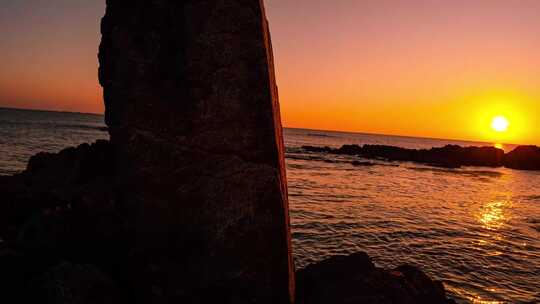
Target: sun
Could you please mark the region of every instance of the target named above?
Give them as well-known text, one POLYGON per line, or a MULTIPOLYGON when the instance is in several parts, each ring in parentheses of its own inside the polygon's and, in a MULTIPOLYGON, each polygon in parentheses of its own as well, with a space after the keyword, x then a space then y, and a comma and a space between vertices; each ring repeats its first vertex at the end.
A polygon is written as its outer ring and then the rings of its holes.
POLYGON ((491 125, 492 129, 497 132, 503 132, 507 131, 510 124, 510 123, 506 117, 502 116, 497 116, 493 118, 491 125))

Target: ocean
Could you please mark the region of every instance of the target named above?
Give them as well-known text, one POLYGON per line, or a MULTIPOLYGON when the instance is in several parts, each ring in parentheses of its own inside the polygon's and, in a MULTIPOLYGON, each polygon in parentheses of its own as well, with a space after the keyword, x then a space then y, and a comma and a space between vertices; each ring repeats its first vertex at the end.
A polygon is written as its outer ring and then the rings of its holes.
MULTIPOLYGON (((366 251, 380 267, 394 267, 406 263, 417 265, 436 279, 443 281, 451 296, 459 303, 540 303, 540 181, 540 172, 517 171, 504 168, 480 168, 446 169, 405 162, 390 163, 377 160, 375 166, 360 167, 350 164, 356 157, 307 152, 301 149, 303 145, 339 147, 344 144, 384 144, 409 148, 428 148, 454 144, 464 146, 489 144, 434 139, 295 129, 284 129, 294 256, 296 265, 300 268, 333 255, 349 254, 358 251, 366 251)), ((108 138, 102 116, 86 114, 0 109, 0 175, 13 174, 24 170, 29 156, 41 151, 56 152, 66 147, 108 138)), ((511 150, 513 146, 504 146, 505 151, 511 150)))

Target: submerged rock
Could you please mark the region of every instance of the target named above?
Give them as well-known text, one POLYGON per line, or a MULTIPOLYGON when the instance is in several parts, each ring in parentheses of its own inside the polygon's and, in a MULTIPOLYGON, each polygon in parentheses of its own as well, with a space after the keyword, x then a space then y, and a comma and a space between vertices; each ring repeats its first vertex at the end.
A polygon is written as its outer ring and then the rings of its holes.
POLYGON ((391 304, 441 304, 454 303, 454 301, 447 299, 443 284, 430 278, 418 268, 411 266, 402 266, 390 271, 375 267, 367 254, 359 252, 348 256, 337 256, 309 266, 297 272, 297 304, 325 304, 329 303, 342 304, 360 304, 364 303, 391 304))

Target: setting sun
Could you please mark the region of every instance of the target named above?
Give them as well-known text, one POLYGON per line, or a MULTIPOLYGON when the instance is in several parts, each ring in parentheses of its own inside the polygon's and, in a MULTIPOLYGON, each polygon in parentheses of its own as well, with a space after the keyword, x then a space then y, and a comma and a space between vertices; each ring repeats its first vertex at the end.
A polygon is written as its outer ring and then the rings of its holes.
POLYGON ((497 116, 492 119, 491 127, 497 132, 503 132, 507 131, 510 123, 509 123, 508 119, 503 116, 497 116))

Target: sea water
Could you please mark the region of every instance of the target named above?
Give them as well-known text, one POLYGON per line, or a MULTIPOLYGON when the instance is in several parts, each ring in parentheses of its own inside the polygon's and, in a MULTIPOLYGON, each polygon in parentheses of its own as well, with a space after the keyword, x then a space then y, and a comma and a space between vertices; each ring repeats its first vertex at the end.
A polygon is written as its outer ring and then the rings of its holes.
MULTIPOLYGON (((351 164, 357 157, 305 152, 301 145, 338 147, 344 144, 383 144, 411 148, 428 148, 454 144, 465 146, 489 144, 432 139, 296 129, 284 129, 294 256, 297 269, 335 255, 348 254, 359 251, 366 251, 378 266, 391 268, 406 263, 419 266, 434 278, 443 281, 451 296, 461 303, 540 303, 540 172, 519 171, 502 168, 469 167, 460 169, 444 169, 406 162, 388 162, 376 161, 376 166, 355 166, 351 164)), ((28 157, 40 151, 57 152, 63 148, 108 137, 101 115, 0 109, 0 174, 12 174, 24 170, 28 157)), ((505 151, 514 148, 507 145, 505 151)))

